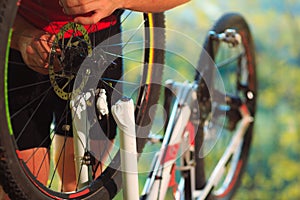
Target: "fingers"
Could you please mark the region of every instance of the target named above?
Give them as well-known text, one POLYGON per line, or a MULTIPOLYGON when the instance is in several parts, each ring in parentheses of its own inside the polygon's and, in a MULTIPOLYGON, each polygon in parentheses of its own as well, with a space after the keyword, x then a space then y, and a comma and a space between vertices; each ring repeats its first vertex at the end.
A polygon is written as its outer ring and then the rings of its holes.
POLYGON ((93 15, 87 17, 81 16, 75 18, 74 21, 74 22, 79 23, 85 25, 91 24, 95 24, 101 19, 107 16, 102 14, 104 13, 98 12, 94 12, 94 14, 91 14, 93 15))
POLYGON ((42 41, 38 40, 39 41, 34 42, 34 50, 35 50, 37 55, 45 62, 43 63, 46 63, 50 51, 50 47, 48 46, 46 41, 42 41))
POLYGON ((51 47, 55 37, 54 35, 53 35, 44 34, 37 38, 33 38, 32 42, 26 48, 26 54, 25 58, 26 62, 30 68, 38 72, 43 74, 47 74, 48 72, 48 66, 49 66, 48 62, 49 54, 51 50, 51 47))
POLYGON ((71 1, 65 0, 61 0, 60 3, 61 7, 63 7, 63 10, 66 14, 71 15, 75 15, 84 14, 88 13, 92 11, 99 6, 100 6, 100 3, 94 0, 75 0, 71 1))
MULTIPOLYGON (((45 34, 40 37, 40 39, 36 40, 33 45, 31 51, 32 59, 34 59, 34 65, 31 65, 31 68, 38 72, 42 74, 47 74, 50 72, 48 71, 49 65, 49 57, 53 43, 55 39, 55 35, 50 36, 50 35, 45 34)), ((54 69, 55 71, 59 71, 62 69, 59 61, 56 57, 53 63, 54 69)), ((56 53, 60 54, 60 49, 56 49, 56 53)))
POLYGON ((53 36, 46 34, 44 35, 42 35, 40 39, 41 46, 48 52, 52 51, 51 50, 51 47, 53 42, 55 38, 55 35, 51 35, 53 36))
POLYGON ((60 4, 63 8, 63 11, 68 15, 75 15, 75 22, 83 24, 94 24, 98 22, 102 19, 110 15, 118 8, 118 4, 114 1, 108 0, 60 0, 60 4))
POLYGON ((47 34, 43 35, 38 39, 35 39, 33 43, 33 47, 36 53, 40 58, 42 60, 43 60, 44 65, 48 62, 49 52, 50 54, 52 44, 50 44, 51 40, 53 41, 54 40, 53 36, 51 36, 47 34))
POLYGON ((36 50, 31 46, 28 46, 26 49, 28 64, 28 65, 33 66, 43 66, 45 64, 43 59, 38 55, 36 50))
POLYGON ((96 2, 90 2, 85 4, 72 7, 68 7, 64 6, 64 12, 69 15, 80 15, 92 12, 93 11, 97 8, 97 10, 100 6, 100 4, 96 2))

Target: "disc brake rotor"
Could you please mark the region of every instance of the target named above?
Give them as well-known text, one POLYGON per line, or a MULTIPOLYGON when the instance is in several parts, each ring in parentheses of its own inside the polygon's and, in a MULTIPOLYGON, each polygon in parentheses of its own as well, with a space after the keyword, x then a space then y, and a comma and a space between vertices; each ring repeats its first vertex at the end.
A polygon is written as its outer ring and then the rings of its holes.
POLYGON ((56 35, 52 45, 51 50, 49 57, 49 75, 50 81, 55 92, 61 99, 66 100, 70 99, 72 92, 79 93, 85 85, 87 81, 89 76, 84 75, 79 86, 73 89, 73 84, 76 76, 81 64, 86 57, 92 54, 92 47, 90 39, 87 31, 82 25, 71 22, 63 26, 60 30, 56 35))

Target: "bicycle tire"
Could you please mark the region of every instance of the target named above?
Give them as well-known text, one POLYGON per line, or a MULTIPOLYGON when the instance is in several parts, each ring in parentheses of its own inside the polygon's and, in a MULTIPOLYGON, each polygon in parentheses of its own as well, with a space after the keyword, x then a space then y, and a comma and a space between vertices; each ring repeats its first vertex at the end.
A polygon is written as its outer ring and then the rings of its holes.
MULTIPOLYGON (((234 87, 235 91, 237 91, 234 95, 238 94, 239 91, 242 96, 235 96, 238 98, 243 99, 253 119, 255 115, 257 91, 256 70, 255 56, 253 39, 250 30, 246 21, 239 13, 229 13, 224 15, 216 22, 211 30, 217 34, 222 33, 227 29, 235 29, 241 36, 242 40, 241 44, 244 48, 244 52, 243 56, 246 60, 246 69, 241 69, 240 62, 237 62, 236 70, 229 72, 235 76, 235 80, 240 80, 241 74, 241 70, 244 70, 248 72, 246 83, 243 83, 246 88, 241 88, 240 82, 236 81, 234 87), (247 90, 251 92, 252 95, 250 99, 246 95, 247 90)), ((202 121, 197 131, 197 136, 195 140, 196 180, 196 190, 203 190, 207 184, 210 176, 205 169, 211 163, 208 163, 206 156, 199 156, 199 152, 201 151, 201 146, 205 144, 204 131, 204 124, 207 117, 212 111, 212 102, 209 93, 213 90, 207 89, 209 88, 202 85, 206 85, 205 80, 200 76, 208 76, 207 80, 213 80, 214 73, 219 73, 224 81, 223 73, 219 71, 218 64, 216 60, 216 54, 217 56, 220 50, 221 52, 219 42, 212 41, 209 35, 205 41, 203 47, 217 66, 208 72, 202 69, 204 63, 202 58, 200 56, 198 67, 198 71, 204 73, 196 73, 196 80, 199 79, 198 102, 200 98, 200 108, 204 113, 200 114, 202 121)), ((233 172, 231 175, 227 174, 224 175, 227 179, 225 184, 225 179, 217 186, 213 185, 210 189, 209 194, 205 199, 231 199, 241 182, 242 175, 246 168, 253 135, 253 131, 254 121, 249 126, 243 137, 243 141, 241 145, 241 153, 235 153, 238 158, 232 165, 231 171, 233 172)), ((237 111, 232 114, 239 117, 236 118, 241 119, 237 111)), ((229 110, 226 114, 228 119, 230 116, 229 110)), ((234 159, 231 159, 228 164, 230 167, 230 163, 234 159)), ((237 127, 231 127, 232 130, 237 127)), ((229 94, 221 94, 225 96, 229 94)), ((235 125, 238 123, 236 120, 235 125)), ((229 127, 224 127, 225 129, 229 127)))
MULTIPOLYGON (((116 154, 111 163, 101 175, 87 187, 83 189, 69 193, 54 191, 45 186, 36 180, 34 176, 32 175, 18 156, 18 149, 13 132, 13 128, 10 120, 7 84, 8 84, 7 69, 9 61, 8 57, 13 24, 17 11, 18 0, 0 0, 0 33, 2 41, 0 45, 0 69, 1 73, 0 78, 0 105, 0 166, 1 184, 11 199, 88 199, 111 199, 120 191, 122 183, 121 177, 119 153, 116 154)), ((137 129, 138 139, 138 152, 141 153, 146 142, 145 136, 149 133, 150 125, 152 123, 151 118, 148 114, 151 106, 158 101, 160 90, 160 83, 163 69, 164 57, 163 45, 165 41, 164 31, 154 29, 157 28, 164 28, 164 13, 144 14, 144 27, 145 35, 144 46, 143 77, 140 83, 135 112, 137 127, 143 127, 141 130, 137 129)))

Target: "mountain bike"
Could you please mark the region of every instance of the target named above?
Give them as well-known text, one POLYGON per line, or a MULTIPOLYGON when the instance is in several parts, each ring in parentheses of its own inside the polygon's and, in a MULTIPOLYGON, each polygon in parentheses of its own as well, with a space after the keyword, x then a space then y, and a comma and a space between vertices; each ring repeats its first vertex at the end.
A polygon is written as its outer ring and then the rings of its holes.
MULTIPOLYGON (((47 84, 49 87, 40 92, 32 101, 35 105, 30 119, 39 111, 39 101, 45 101, 50 91, 54 91, 58 97, 71 103, 65 109, 73 114, 74 142, 77 172, 76 176, 77 184, 76 191, 64 192, 62 188, 64 180, 57 177, 57 166, 50 160, 49 164, 50 172, 47 184, 42 184, 37 178, 39 168, 34 174, 28 169, 28 160, 20 158, 19 146, 23 128, 15 127, 12 121, 27 105, 19 106, 19 112, 11 113, 10 105, 13 100, 20 101, 10 97, 10 93, 35 87, 39 84, 27 84, 17 88, 10 87, 9 64, 15 62, 9 58, 12 28, 18 7, 17 1, 1 0, 0 35, 2 39, 0 46, 0 104, 0 164, 1 184, 12 199, 112 199, 123 189, 124 194, 135 194, 138 190, 129 184, 136 184, 138 173, 148 173, 140 199, 230 199, 237 189, 246 166, 253 134, 257 93, 255 53, 253 40, 247 23, 243 17, 236 13, 226 14, 217 21, 207 36, 203 45, 196 45, 197 52, 185 56, 175 48, 168 48, 166 41, 169 35, 181 36, 186 44, 190 40, 177 32, 168 31, 165 27, 164 13, 151 13, 145 14, 130 12, 123 13, 122 26, 122 42, 114 35, 97 45, 90 40, 94 34, 88 35, 82 26, 71 22, 61 29, 54 40, 49 59, 49 72, 47 84), (123 127, 119 127, 119 135, 137 134, 130 138, 132 150, 123 146, 121 137, 115 139, 105 161, 101 162, 102 151, 97 153, 92 144, 95 139, 89 135, 91 128, 96 126, 97 133, 104 132, 96 119, 113 114, 100 115, 96 105, 100 98, 105 111, 107 105, 105 91, 99 87, 99 82, 113 90, 111 95, 119 98, 122 103, 132 102, 131 112, 120 119, 135 119, 133 125, 131 120, 123 127), (123 58, 124 68, 122 77, 118 79, 103 77, 104 70, 113 64, 117 58, 123 58), (80 57, 83 53, 84 58, 80 66, 70 67, 71 60, 80 57), (108 46, 120 46, 122 53, 110 52, 108 46), (165 56, 177 62, 169 66, 164 64, 165 56), (140 163, 145 162, 148 168, 134 166, 138 158, 140 163), (53 67, 58 58, 62 69, 57 70, 53 67), (101 173, 96 175, 95 162, 101 169, 101 173), (197 61, 194 65, 188 57, 197 57, 197 61), (72 39, 63 37, 71 32, 72 39), (183 67, 182 71, 176 70, 177 66, 183 67), (149 159, 152 163, 149 169, 149 159), (188 65, 192 69, 187 71, 188 65), (129 168, 122 168, 127 164, 129 168)), ((40 161, 42 165, 53 153, 52 141, 55 136, 55 124, 51 124, 49 135, 50 146, 40 161)), ((59 158, 64 159, 65 152, 62 148, 59 158)), ((62 123, 66 130, 71 128, 62 123)), ((106 139, 107 145, 112 141, 106 139)))

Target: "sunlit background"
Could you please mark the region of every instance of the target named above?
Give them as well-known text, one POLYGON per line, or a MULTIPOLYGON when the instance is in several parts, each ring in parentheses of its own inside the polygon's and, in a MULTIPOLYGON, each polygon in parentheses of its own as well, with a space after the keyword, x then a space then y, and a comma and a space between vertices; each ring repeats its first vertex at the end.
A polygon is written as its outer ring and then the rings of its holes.
MULTIPOLYGON (((300 0, 192 0, 188 4, 181 6, 170 11, 166 12, 167 20, 167 28, 181 32, 198 42, 202 43, 208 31, 217 19, 226 12, 238 12, 244 16, 249 24, 255 40, 257 61, 257 78, 259 83, 258 92, 258 103, 255 128, 255 133, 249 161, 246 172, 243 177, 242 184, 234 198, 238 200, 300 200, 300 194, 300 83, 300 0)), ((175 43, 185 45, 184 41, 179 41, 172 37, 175 43)), ((190 50, 188 45, 182 47, 188 52, 190 50)), ((195 54, 196 57, 200 55, 195 54)))
POLYGON ((216 20, 223 14, 227 12, 238 12, 244 15, 250 26, 255 40, 258 64, 257 69, 259 85, 259 90, 258 107, 256 119, 254 139, 249 162, 246 173, 243 178, 242 185, 234 199, 261 199, 265 200, 270 199, 296 199, 300 199, 300 124, 300 45, 300 2, 296 0, 244 0, 231 0, 227 1, 221 0, 195 0, 185 5, 167 12, 167 27, 175 30, 182 31, 194 39, 200 42, 204 39, 206 33, 216 20))

